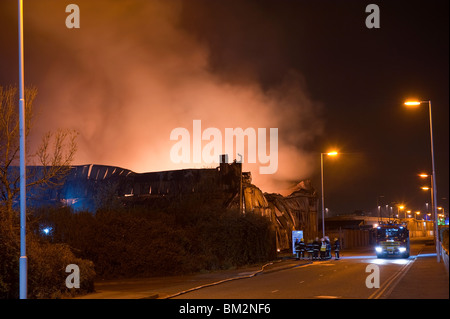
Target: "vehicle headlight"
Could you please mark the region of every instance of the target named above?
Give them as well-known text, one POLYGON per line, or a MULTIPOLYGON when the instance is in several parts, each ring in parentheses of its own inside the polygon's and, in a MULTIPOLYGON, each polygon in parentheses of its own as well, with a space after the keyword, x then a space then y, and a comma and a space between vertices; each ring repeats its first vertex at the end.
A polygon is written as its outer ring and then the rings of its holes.
POLYGON ((399 247, 399 252, 406 252, 406 247, 399 247))
POLYGON ((382 251, 382 247, 378 246, 376 247, 375 248, 376 252, 381 253, 382 251))

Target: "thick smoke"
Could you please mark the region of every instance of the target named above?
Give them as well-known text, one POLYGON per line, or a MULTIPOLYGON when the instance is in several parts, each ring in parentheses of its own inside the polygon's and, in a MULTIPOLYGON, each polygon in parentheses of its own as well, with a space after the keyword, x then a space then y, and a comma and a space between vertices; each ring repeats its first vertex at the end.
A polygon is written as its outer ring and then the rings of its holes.
POLYGON ((195 119, 202 120, 202 128, 215 127, 224 132, 225 128, 278 128, 278 172, 272 175, 258 175, 259 164, 244 164, 244 170, 251 170, 254 184, 268 192, 281 192, 300 179, 309 178, 317 168, 318 156, 307 151, 322 132, 319 105, 308 97, 302 77, 294 72, 287 74, 284 81, 275 87, 263 90, 257 81, 225 81, 209 67, 210 48, 180 27, 179 20, 183 3, 171 1, 71 1, 79 5, 81 13, 81 29, 71 31, 65 27, 65 6, 70 2, 48 0, 27 3, 26 45, 27 57, 26 64, 27 74, 39 91, 35 106, 37 110, 32 141, 34 146, 45 131, 61 128, 75 129, 79 132, 78 151, 75 164, 93 163, 118 166, 140 172, 167 170, 194 167, 215 167, 215 164, 176 164, 170 160, 170 150, 175 142, 168 139, 173 128, 183 127, 192 132, 192 124, 195 119))

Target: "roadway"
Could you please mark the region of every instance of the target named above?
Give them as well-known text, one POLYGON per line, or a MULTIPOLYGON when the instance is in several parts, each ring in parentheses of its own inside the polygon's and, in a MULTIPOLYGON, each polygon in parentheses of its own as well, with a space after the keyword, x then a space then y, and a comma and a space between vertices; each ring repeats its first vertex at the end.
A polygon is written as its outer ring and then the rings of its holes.
POLYGON ((309 262, 286 259, 280 262, 276 262, 264 268, 256 265, 251 267, 191 275, 163 277, 123 279, 95 282, 96 292, 77 297, 77 299, 219 299, 227 300, 232 299, 419 299, 448 299, 449 281, 447 272, 443 263, 436 263, 435 247, 432 240, 411 240, 411 256, 407 259, 377 259, 373 247, 342 251, 342 259, 309 262), (369 289, 366 283, 376 284, 374 268, 379 269, 379 285, 369 289))
MULTIPOLYGON (((186 299, 370 299, 389 298, 389 296, 414 263, 426 246, 424 242, 411 241, 411 257, 407 259, 377 259, 372 248, 368 248, 352 251, 344 251, 341 260, 314 261, 308 264, 302 264, 284 270, 265 273, 248 279, 231 281, 185 293, 173 298, 186 299), (379 284, 377 287, 376 272, 379 271, 379 284)), ((406 290, 400 298, 413 298, 406 290)), ((442 280, 447 280, 447 292, 448 290, 448 276, 442 280)))

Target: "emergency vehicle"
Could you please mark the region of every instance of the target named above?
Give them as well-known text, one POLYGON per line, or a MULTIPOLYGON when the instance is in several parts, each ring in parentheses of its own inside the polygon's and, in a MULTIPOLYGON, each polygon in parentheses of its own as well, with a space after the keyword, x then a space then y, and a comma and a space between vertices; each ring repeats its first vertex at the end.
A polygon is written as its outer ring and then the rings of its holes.
POLYGON ((375 247, 377 258, 394 257, 409 258, 410 254, 410 244, 409 231, 406 224, 401 223, 389 222, 382 224, 378 225, 376 233, 376 247, 375 247))

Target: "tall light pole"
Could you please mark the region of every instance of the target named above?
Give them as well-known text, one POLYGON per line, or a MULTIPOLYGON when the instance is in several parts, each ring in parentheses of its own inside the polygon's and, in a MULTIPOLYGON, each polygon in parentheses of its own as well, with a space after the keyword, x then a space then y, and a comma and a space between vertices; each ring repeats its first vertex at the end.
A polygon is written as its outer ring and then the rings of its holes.
POLYGON ((419 216, 421 212, 419 211, 417 211, 415 212, 416 216, 416 220, 419 220, 419 216))
POLYGON ((400 219, 401 218, 400 215, 401 211, 405 209, 405 206, 403 205, 399 205, 398 207, 397 205, 398 211, 398 218, 400 219))
POLYGON ((431 100, 426 101, 407 101, 403 104, 410 107, 417 107, 423 104, 428 104, 429 118, 430 137, 431 147, 432 173, 432 207, 434 215, 435 224, 434 227, 436 247, 437 258, 437 262, 440 262, 440 246, 438 232, 438 225, 437 202, 437 195, 436 180, 435 167, 434 150, 433 135, 432 112, 431 100))
POLYGON ((437 207, 438 210, 442 210, 442 216, 439 217, 442 217, 444 220, 445 223, 445 208, 443 207, 437 207))
POLYGON ((321 153, 321 183, 322 209, 322 225, 323 239, 325 236, 325 214, 324 195, 324 191, 323 172, 323 155, 334 156, 338 155, 338 152, 334 151, 326 153, 321 153))
POLYGON ((381 215, 381 211, 380 198, 384 198, 386 196, 382 195, 378 195, 377 198, 377 207, 378 219, 378 223, 381 223, 382 219, 381 215))
MULTIPOLYGON (((422 190, 426 191, 431 190, 431 202, 432 212, 436 211, 437 212, 437 204, 435 201, 434 182, 434 176, 423 173, 419 175, 421 178, 425 178, 430 177, 431 181, 430 180, 431 188, 426 186, 421 187, 422 190)), ((435 224, 434 226, 436 234, 435 238, 436 238, 437 242, 439 239, 437 235, 438 223, 437 213, 433 214, 434 216, 435 224)), ((428 202, 427 204, 427 213, 428 211, 428 202)), ((440 247, 436 246, 436 250, 440 247)), ((439 256, 439 252, 437 250, 437 252, 439 256)))
POLYGON ((19 125, 20 147, 20 250, 19 273, 19 295, 20 299, 27 299, 27 267, 26 244, 26 192, 25 141, 25 119, 24 68, 23 24, 23 0, 18 0, 18 10, 19 58, 19 125))
MULTIPOLYGON (((433 175, 430 175, 423 173, 419 175, 422 178, 426 178, 430 177, 431 181, 430 179, 431 189, 427 186, 424 186, 420 188, 425 191, 431 190, 431 203, 432 211, 436 205, 437 206, 434 200, 434 196, 433 179, 434 181, 433 175)), ((428 211, 428 202, 427 204, 427 213, 428 211)))

